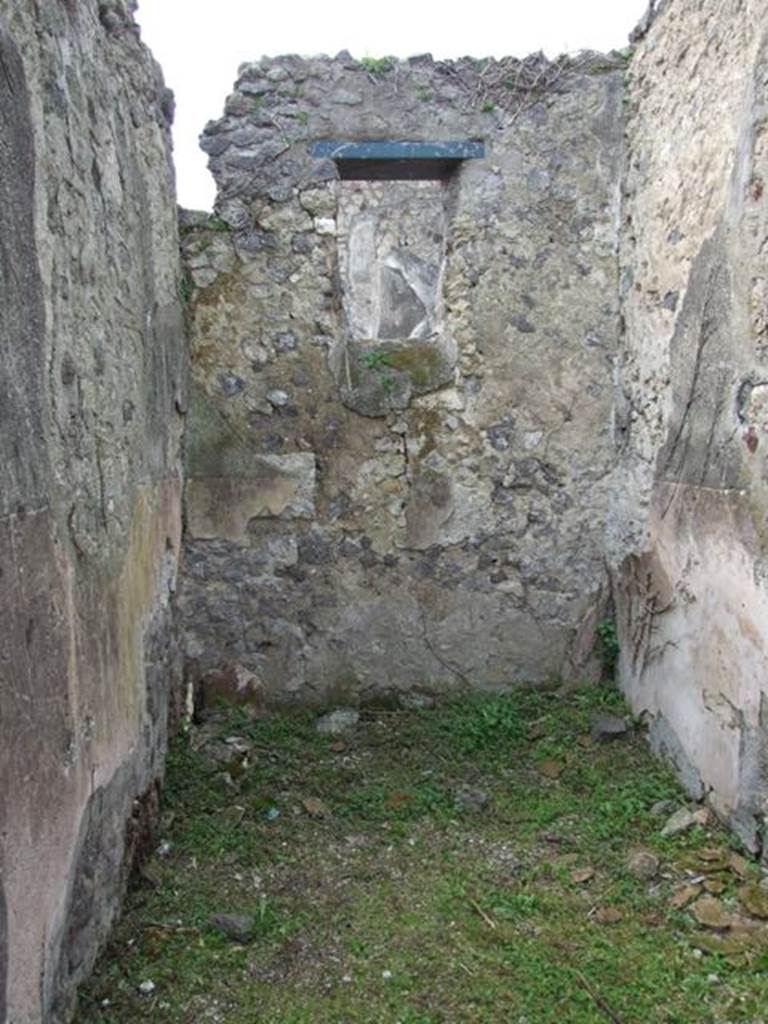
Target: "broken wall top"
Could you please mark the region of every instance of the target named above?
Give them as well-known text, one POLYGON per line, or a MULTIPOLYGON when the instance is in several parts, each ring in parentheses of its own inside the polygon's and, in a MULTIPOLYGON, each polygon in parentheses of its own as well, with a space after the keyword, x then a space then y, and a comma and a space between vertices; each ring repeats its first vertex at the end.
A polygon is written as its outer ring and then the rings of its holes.
POLYGON ((311 157, 309 142, 334 137, 451 140, 456 138, 485 140, 492 160, 494 139, 514 126, 522 135, 545 129, 552 100, 567 94, 588 95, 590 79, 622 70, 626 62, 621 54, 602 55, 590 52, 549 61, 540 53, 522 60, 513 58, 434 61, 429 54, 402 61, 387 58, 358 61, 343 52, 334 58, 277 57, 241 65, 233 94, 227 100, 223 118, 208 123, 200 140, 218 187, 217 213, 236 230, 255 225, 244 205, 258 198, 284 202, 295 190, 338 177, 335 162, 311 157))

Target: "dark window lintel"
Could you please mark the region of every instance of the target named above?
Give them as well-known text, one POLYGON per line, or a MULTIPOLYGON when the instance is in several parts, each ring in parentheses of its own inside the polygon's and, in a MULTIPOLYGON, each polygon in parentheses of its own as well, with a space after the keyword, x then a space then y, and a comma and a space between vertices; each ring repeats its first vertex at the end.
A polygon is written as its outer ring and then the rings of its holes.
POLYGON ((485 154, 484 143, 475 141, 403 141, 381 140, 347 141, 341 140, 322 140, 312 143, 310 151, 313 157, 335 160, 341 180, 440 180, 448 178, 464 160, 482 158, 485 154))
POLYGON ((311 155, 315 157, 328 158, 338 161, 390 161, 433 160, 445 162, 455 162, 471 159, 483 158, 485 154, 484 142, 463 140, 457 141, 409 141, 375 140, 352 141, 336 140, 321 140, 313 143, 311 147, 311 155))

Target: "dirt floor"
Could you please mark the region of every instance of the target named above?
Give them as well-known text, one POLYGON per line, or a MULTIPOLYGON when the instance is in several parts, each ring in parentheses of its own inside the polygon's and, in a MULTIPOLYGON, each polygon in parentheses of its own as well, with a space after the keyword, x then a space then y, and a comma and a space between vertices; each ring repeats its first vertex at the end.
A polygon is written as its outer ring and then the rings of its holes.
POLYGON ((367 712, 342 734, 322 735, 312 714, 253 717, 240 710, 218 712, 179 740, 170 759, 164 812, 156 852, 131 889, 121 924, 80 999, 79 1024, 126 1024, 140 1020, 194 1024, 427 1024, 599 1022, 630 1024, 768 1021, 768 894, 761 870, 742 856, 737 843, 685 799, 667 772, 650 757, 639 728, 607 739, 616 722, 595 717, 625 713, 612 689, 563 697, 538 693, 470 699, 419 711, 367 712))

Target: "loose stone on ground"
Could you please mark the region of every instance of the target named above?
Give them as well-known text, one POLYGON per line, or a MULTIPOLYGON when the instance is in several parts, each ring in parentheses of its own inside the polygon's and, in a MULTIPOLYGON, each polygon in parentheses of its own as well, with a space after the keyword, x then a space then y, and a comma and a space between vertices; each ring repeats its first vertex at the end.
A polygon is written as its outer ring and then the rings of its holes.
POLYGON ((315 729, 319 734, 336 736, 347 734, 353 730, 360 720, 360 713, 355 709, 337 709, 322 716, 316 720, 315 729))
POLYGON ((592 717, 590 735, 593 742, 601 743, 626 738, 630 732, 630 725, 626 717, 607 715, 600 715, 592 717))
POLYGON ((220 932, 233 942, 245 944, 251 941, 254 936, 255 924, 253 916, 238 914, 220 914, 212 917, 209 922, 210 927, 220 932))
POLYGON ((638 850, 631 854, 627 860, 627 868, 628 872, 638 879, 644 881, 649 881, 655 878, 659 871, 660 863, 658 857, 650 851, 644 850, 638 850))

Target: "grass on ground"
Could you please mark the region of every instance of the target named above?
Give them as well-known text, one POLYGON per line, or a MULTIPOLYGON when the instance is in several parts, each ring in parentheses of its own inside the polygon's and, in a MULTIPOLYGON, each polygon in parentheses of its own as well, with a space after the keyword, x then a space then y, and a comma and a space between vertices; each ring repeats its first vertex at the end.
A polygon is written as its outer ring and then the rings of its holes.
POLYGON ((507 1024, 618 1024, 757 1022, 768 1020, 768 956, 764 924, 754 920, 722 933, 701 928, 683 899, 709 897, 732 916, 752 867, 732 854, 738 847, 714 825, 696 826, 677 838, 663 838, 655 802, 684 799, 667 771, 649 756, 642 735, 595 746, 587 741, 592 713, 624 711, 613 691, 600 690, 564 698, 537 692, 463 700, 427 711, 367 713, 346 740, 318 735, 311 714, 272 715, 256 721, 236 709, 220 714, 176 743, 170 758, 159 850, 129 893, 124 916, 90 983, 81 991, 78 1024, 126 1024, 145 1019, 170 1024, 507 1024), (254 939, 238 945, 209 925, 213 914, 252 914, 254 939), (662 870, 648 882, 628 871, 627 857, 641 847, 659 858, 662 870), (455 794, 465 786, 490 798, 485 809, 457 808, 455 794))

